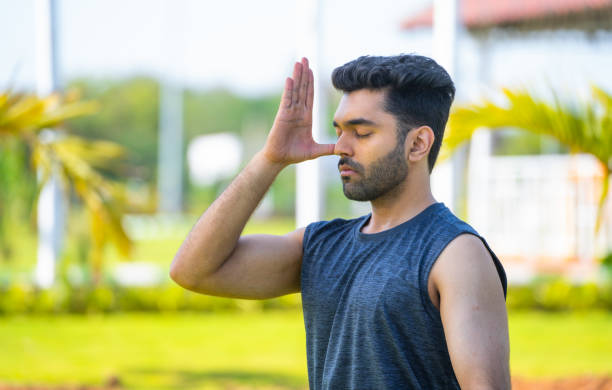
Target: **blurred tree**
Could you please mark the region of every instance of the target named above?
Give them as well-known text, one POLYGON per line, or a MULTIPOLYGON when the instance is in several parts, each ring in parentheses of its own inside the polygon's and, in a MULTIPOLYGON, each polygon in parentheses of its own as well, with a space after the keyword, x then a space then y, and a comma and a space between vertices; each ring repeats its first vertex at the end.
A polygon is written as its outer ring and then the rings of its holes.
POLYGON ((550 136, 546 135, 527 132, 520 130, 509 128, 510 129, 497 131, 493 134, 492 141, 492 149, 491 154, 499 156, 526 155, 561 154, 565 154, 569 153, 569 149, 564 145, 560 144, 556 139, 550 136))
MULTIPOLYGON (((7 261, 12 258, 13 250, 12 240, 8 239, 8 221, 12 221, 27 220, 30 216, 30 210, 36 195, 36 177, 34 172, 29 168, 28 161, 28 151, 25 144, 16 139, 12 139, 5 137, 0 140, 0 259, 7 261)), ((35 225, 30 223, 30 226, 34 231, 35 225)))
MULTIPOLYGON (((75 87, 82 91, 84 99, 94 99, 100 103, 101 109, 95 116, 84 116, 68 120, 65 126, 74 134, 87 138, 102 138, 113 141, 125 147, 127 153, 124 165, 115 170, 117 178, 136 180, 151 188, 155 188, 157 162, 159 86, 156 80, 144 76, 127 79, 77 79, 67 83, 71 87, 75 87)), ((252 145, 262 144, 271 125, 278 105, 279 96, 274 95, 263 97, 243 97, 224 89, 216 89, 205 91, 187 89, 184 93, 184 131, 186 144, 199 135, 223 132, 229 132, 240 135, 245 144, 245 160, 252 156, 252 145)), ((183 181, 187 188, 187 201, 194 204, 188 204, 186 210, 200 210, 215 198, 223 183, 204 189, 198 188, 188 183, 188 169, 184 169, 185 177, 183 181)))
POLYGON ((440 160, 447 158, 460 145, 471 138, 475 130, 481 126, 496 131, 512 128, 540 135, 550 136, 569 148, 570 152, 588 153, 598 159, 604 169, 603 188, 599 203, 596 230, 600 228, 609 186, 609 177, 612 170, 612 96, 599 87, 592 86, 592 100, 584 102, 562 102, 554 92, 553 101, 548 102, 524 90, 513 91, 508 89, 503 90, 505 101, 499 104, 490 100, 477 104, 469 104, 455 108, 449 117, 449 124, 440 154, 440 160))
POLYGON ((62 97, 56 94, 43 98, 31 95, 2 92, 0 96, 0 147, 2 151, 2 168, 12 167, 6 176, 3 171, 3 184, 10 183, 0 193, 0 244, 7 245, 7 227, 10 214, 5 201, 16 194, 9 195, 8 190, 18 189, 22 180, 33 180, 36 187, 35 172, 40 176, 35 192, 34 203, 43 186, 50 177, 52 166, 59 167, 60 179, 65 189, 73 189, 75 193, 83 202, 91 217, 91 235, 92 239, 91 264, 94 273, 99 275, 101 269, 103 249, 109 242, 114 244, 122 255, 128 257, 132 244, 121 224, 121 216, 128 202, 123 186, 116 182, 106 179, 98 169, 111 166, 113 161, 123 155, 124 151, 119 145, 106 141, 88 141, 77 136, 65 134, 50 142, 42 142, 39 134, 43 129, 57 126, 67 119, 92 113, 98 110, 98 105, 91 102, 80 102, 77 94, 69 93, 62 97), (31 161, 30 165, 24 163, 24 157, 27 153, 31 161), (26 166, 29 173, 20 177, 18 175, 26 170, 26 166))
POLYGON ((126 80, 116 81, 89 79, 78 79, 70 82, 68 87, 77 89, 81 92, 84 99, 93 99, 99 103, 100 108, 96 115, 81 116, 68 120, 64 126, 72 133, 87 139, 104 139, 118 143, 125 148, 126 153, 123 166, 115 166, 114 174, 109 175, 115 179, 129 177, 152 183, 155 176, 155 169, 157 162, 158 130, 158 95, 159 87, 156 81, 148 78, 139 77, 126 80))
MULTIPOLYGON (((124 165, 117 167, 115 178, 131 178, 155 189, 157 163, 159 86, 156 80, 144 76, 125 79, 95 79, 85 78, 73 80, 67 85, 79 88, 86 99, 94 99, 100 103, 101 109, 96 116, 83 116, 69 120, 65 125, 72 133, 87 138, 102 138, 113 141, 125 147, 127 154, 124 165)), ((229 132, 239 135, 244 145, 243 160, 244 165, 264 143, 278 108, 280 93, 261 96, 242 96, 222 87, 208 90, 184 89, 184 126, 185 146, 196 137, 206 134, 229 132)), ((186 200, 185 211, 198 214, 214 200, 231 179, 223 180, 204 189, 189 182, 188 169, 184 169, 184 177, 186 200)), ((273 185, 271 190, 275 214, 290 215, 294 214, 295 184, 295 172, 290 168, 281 173, 273 185)), ((328 111, 328 124, 330 123, 341 93, 329 91, 330 95, 328 111)), ((329 125, 325 134, 330 138, 335 138, 333 127, 329 125)))

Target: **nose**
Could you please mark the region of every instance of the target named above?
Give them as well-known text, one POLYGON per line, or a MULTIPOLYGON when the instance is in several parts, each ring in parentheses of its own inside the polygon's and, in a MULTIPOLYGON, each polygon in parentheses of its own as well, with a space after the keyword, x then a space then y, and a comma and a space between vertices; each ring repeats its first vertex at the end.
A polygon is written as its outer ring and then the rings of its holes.
POLYGON ((338 138, 335 145, 334 149, 334 153, 335 155, 344 156, 351 156, 353 155, 353 151, 347 136, 343 132, 338 138))

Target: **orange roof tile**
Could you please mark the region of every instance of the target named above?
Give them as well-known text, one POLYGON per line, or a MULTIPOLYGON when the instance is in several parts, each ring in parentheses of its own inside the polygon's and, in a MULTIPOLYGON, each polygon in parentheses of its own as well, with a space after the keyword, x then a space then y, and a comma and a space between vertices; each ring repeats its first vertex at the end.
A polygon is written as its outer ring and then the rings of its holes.
MULTIPOLYGON (((459 0, 462 23, 466 26, 471 28, 486 27, 510 23, 565 15, 612 8, 612 0, 493 0, 459 0)), ((401 25, 401 29, 408 29, 431 26, 433 22, 433 6, 422 12, 403 21, 401 25)))

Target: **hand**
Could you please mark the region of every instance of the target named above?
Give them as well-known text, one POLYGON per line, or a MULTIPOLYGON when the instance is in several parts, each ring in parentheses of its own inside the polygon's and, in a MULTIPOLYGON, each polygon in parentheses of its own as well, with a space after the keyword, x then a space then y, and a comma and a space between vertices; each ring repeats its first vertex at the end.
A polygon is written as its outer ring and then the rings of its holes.
POLYGON ((312 137, 312 117, 314 90, 314 82, 312 70, 308 67, 308 60, 304 57, 301 62, 294 64, 293 78, 287 78, 280 104, 275 120, 263 150, 263 155, 271 162, 276 164, 287 165, 326 155, 334 154, 334 144, 317 144, 312 137))

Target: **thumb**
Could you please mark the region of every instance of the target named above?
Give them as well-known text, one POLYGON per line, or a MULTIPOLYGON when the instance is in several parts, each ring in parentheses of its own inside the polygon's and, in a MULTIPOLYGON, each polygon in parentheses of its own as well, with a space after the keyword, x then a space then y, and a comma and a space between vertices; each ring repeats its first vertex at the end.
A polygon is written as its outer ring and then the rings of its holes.
POLYGON ((313 158, 315 158, 327 155, 333 155, 334 153, 335 148, 335 144, 315 144, 314 148, 313 149, 313 158))

